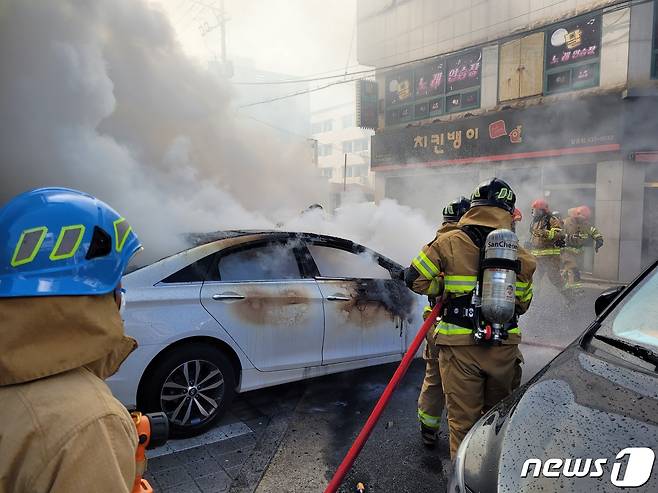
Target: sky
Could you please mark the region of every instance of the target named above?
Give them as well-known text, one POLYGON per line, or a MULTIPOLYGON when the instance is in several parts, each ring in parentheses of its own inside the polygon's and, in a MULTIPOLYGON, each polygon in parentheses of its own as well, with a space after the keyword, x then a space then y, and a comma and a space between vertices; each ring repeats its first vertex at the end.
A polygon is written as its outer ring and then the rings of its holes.
MULTIPOLYGON (((346 65, 356 66, 356 0, 225 0, 225 9, 228 17, 227 28, 227 49, 228 59, 238 63, 243 59, 251 59, 259 69, 298 76, 307 76, 331 71, 344 70, 346 65)), ((220 0, 149 0, 155 5, 165 10, 174 25, 179 40, 188 54, 202 61, 212 60, 220 55, 220 29, 215 29, 204 35, 202 31, 217 25, 215 14, 219 9, 220 0)))

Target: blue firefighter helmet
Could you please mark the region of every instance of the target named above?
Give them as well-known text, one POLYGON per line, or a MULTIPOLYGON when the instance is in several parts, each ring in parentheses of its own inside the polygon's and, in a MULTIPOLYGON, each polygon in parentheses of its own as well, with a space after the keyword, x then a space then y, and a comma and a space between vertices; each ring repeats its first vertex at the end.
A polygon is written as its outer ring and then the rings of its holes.
POLYGON ((86 193, 66 188, 42 188, 26 192, 15 197, 0 209, 0 297, 62 296, 67 295, 100 295, 112 292, 118 284, 130 260, 142 248, 139 240, 127 221, 106 203, 86 193))

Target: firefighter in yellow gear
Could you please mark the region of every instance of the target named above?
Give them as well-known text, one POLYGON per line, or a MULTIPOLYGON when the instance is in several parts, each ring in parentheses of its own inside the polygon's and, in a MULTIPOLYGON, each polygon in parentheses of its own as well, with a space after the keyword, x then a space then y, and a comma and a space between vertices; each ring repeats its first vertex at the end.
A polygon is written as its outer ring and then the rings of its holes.
POLYGON ((450 435, 450 449, 453 459, 463 438, 476 421, 495 404, 510 394, 520 384, 522 356, 518 348, 521 338, 521 333, 517 323, 519 315, 526 311, 532 299, 532 277, 535 270, 535 258, 521 247, 518 251, 519 265, 515 290, 515 315, 503 328, 507 336, 501 345, 478 344, 474 337, 473 292, 478 282, 481 254, 487 234, 496 229, 511 229, 516 198, 510 186, 500 179, 494 178, 480 184, 471 195, 471 208, 460 220, 456 228, 441 234, 414 259, 406 281, 415 292, 443 298, 443 309, 435 330, 435 342, 439 348, 439 366, 447 410, 450 435))
MULTIPOLYGON (((430 329, 426 336, 426 344, 423 355, 426 364, 424 379, 418 401, 418 417, 420 424, 421 437, 424 445, 429 448, 433 448, 436 443, 441 417, 444 406, 444 399, 438 360, 438 350, 434 341, 434 330, 430 329)), ((448 204, 443 210, 443 223, 437 232, 434 240, 423 248, 425 250, 443 234, 456 228, 456 224, 470 207, 470 200, 462 196, 448 204)), ((423 317, 425 320, 431 311, 435 299, 430 295, 431 306, 425 306, 423 317)))
POLYGON ((569 291, 581 288, 580 277, 580 270, 579 266, 583 253, 583 248, 588 241, 594 241, 595 253, 602 247, 604 242, 603 236, 597 228, 591 224, 591 210, 586 206, 581 206, 575 208, 569 209, 567 218, 564 222, 564 246, 561 250, 560 256, 562 273, 564 280, 564 290, 569 291))
POLYGON ((537 273, 535 277, 535 281, 538 287, 546 274, 551 284, 561 291, 563 285, 560 262, 560 249, 563 239, 563 223, 557 214, 550 212, 549 206, 546 200, 540 198, 532 202, 532 221, 530 227, 530 238, 529 242, 530 252, 536 257, 537 265, 537 273))
POLYGON ((103 380, 113 374, 138 343, 125 335, 120 314, 124 300, 120 282, 127 265, 142 245, 124 218, 102 201, 78 191, 60 188, 43 188, 20 194, 0 209, 0 229, 4 237, 0 249, 0 421, 0 493, 40 492, 61 493, 91 491, 131 493, 137 476, 136 455, 138 440, 135 424, 125 407, 115 398, 103 380))

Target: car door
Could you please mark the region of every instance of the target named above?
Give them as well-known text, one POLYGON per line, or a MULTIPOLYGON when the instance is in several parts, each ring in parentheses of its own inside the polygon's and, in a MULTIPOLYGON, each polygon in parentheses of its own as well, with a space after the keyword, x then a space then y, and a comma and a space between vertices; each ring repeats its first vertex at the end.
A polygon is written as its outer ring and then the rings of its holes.
POLYGON ((323 364, 328 364, 394 354, 400 354, 403 350, 403 339, 406 305, 409 301, 407 291, 402 281, 392 279, 389 271, 378 263, 378 258, 369 252, 356 253, 345 248, 310 242, 307 247, 320 273, 316 279, 324 300, 325 322, 325 332, 323 352, 323 364))
POLYGON ((322 360, 322 342, 324 329, 323 298, 314 278, 302 278, 296 247, 292 243, 280 242, 261 243, 247 245, 220 252, 207 280, 201 290, 201 302, 208 311, 225 329, 249 358, 257 369, 263 371, 281 370, 320 365, 322 360))

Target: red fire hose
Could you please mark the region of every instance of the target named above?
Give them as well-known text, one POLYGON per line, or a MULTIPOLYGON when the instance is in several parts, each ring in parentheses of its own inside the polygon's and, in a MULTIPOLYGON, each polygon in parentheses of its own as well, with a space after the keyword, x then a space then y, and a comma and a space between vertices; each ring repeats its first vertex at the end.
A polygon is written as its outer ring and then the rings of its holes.
POLYGON ((413 359, 428 331, 437 318, 441 309, 441 303, 437 302, 430 314, 422 325, 403 358, 391 379, 387 385, 362 429, 341 463, 338 468, 332 479, 323 493, 335 493, 368 439, 398 384, 406 373, 413 359))

